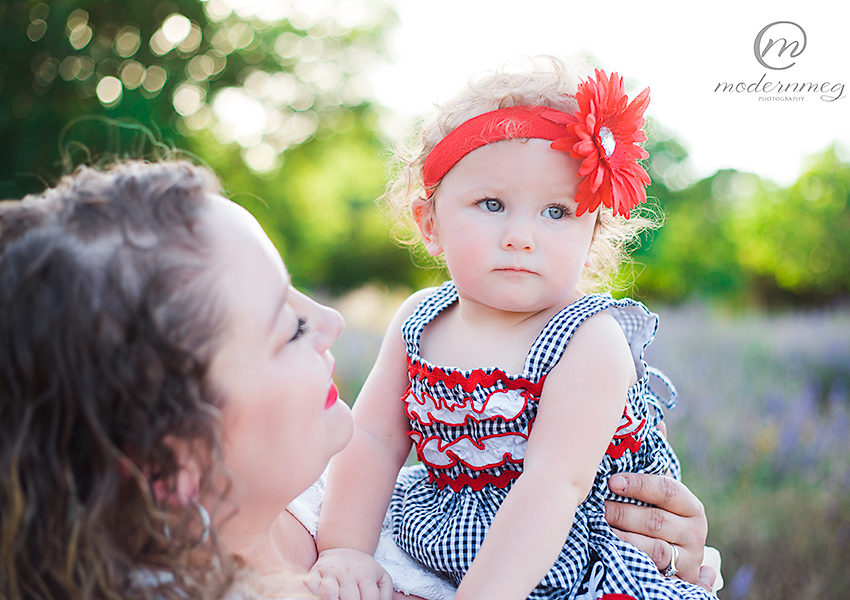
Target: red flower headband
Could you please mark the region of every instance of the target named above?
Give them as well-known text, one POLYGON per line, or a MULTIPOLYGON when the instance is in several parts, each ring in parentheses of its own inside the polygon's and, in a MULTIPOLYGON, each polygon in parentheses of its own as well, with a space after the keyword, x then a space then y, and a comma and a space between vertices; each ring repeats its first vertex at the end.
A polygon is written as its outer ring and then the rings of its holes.
POLYGON ((551 148, 563 151, 581 161, 578 173, 581 179, 575 198, 578 203, 577 216, 596 210, 600 204, 613 209, 613 213, 629 218, 630 210, 646 200, 645 188, 650 182, 649 176, 637 160, 648 158, 648 154, 638 143, 647 140, 642 128, 644 121, 643 114, 649 102, 649 88, 645 89, 629 105, 621 76, 614 72, 609 78, 603 71, 596 69, 596 80, 589 79, 579 85, 575 97, 579 107, 573 114, 542 106, 515 106, 484 113, 459 125, 437 144, 425 160, 423 174, 426 197, 430 198, 436 185, 455 164, 468 153, 487 144, 507 139, 532 138, 552 140, 551 148))

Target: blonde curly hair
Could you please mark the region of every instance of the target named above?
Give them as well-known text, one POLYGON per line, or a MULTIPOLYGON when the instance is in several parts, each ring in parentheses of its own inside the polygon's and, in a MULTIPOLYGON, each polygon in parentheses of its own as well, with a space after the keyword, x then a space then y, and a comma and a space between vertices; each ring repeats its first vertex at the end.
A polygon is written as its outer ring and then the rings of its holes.
MULTIPOLYGON (((447 102, 437 105, 433 114, 422 123, 413 138, 395 150, 393 167, 386 190, 379 201, 395 223, 394 235, 402 244, 417 246, 421 240, 411 214, 411 208, 415 200, 425 197, 423 166, 428 155, 441 140, 460 124, 476 116, 493 110, 520 105, 544 106, 570 113, 576 110, 577 104, 573 96, 582 77, 593 71, 588 61, 577 59, 568 62, 552 56, 539 56, 520 59, 507 63, 495 71, 474 76, 462 92, 447 102)), ((643 205, 637 210, 633 210, 630 219, 613 215, 609 210, 599 209, 589 256, 589 265, 584 268, 579 286, 582 293, 612 289, 615 277, 637 243, 640 232, 658 227, 661 219, 654 208, 643 205)), ((426 203, 433 204, 433 196, 426 203)))

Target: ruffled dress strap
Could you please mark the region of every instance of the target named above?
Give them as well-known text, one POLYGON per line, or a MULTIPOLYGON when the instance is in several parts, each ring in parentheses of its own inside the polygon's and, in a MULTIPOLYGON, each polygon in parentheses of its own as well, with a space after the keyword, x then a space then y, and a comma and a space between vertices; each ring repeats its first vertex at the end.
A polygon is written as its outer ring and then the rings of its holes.
POLYGON ((416 307, 413 312, 404 322, 401 329, 402 337, 405 343, 408 356, 419 356, 421 337, 425 327, 438 315, 458 299, 458 294, 453 281, 447 281, 439 287, 430 295, 421 301, 416 307))
POLYGON ((561 311, 549 322, 535 342, 526 361, 526 370, 529 375, 547 373, 558 361, 575 331, 588 318, 605 310, 617 321, 624 333, 632 354, 638 378, 648 380, 649 384, 647 388, 650 402, 660 411, 662 406, 671 409, 677 405, 677 391, 672 382, 661 371, 645 363, 645 351, 656 335, 659 321, 658 316, 640 302, 630 298, 614 299, 608 294, 589 294, 561 311))
MULTIPOLYGON (((678 477, 679 469, 677 458, 654 426, 663 418, 662 408, 675 406, 676 400, 676 389, 665 375, 645 362, 645 350, 656 335, 659 319, 641 303, 630 298, 614 299, 608 294, 589 294, 561 310, 545 326, 535 341, 526 359, 524 376, 532 379, 545 377, 558 362, 576 331, 587 319, 603 311, 615 319, 622 329, 633 358, 637 380, 629 389, 625 398, 623 415, 599 471, 600 479, 618 471, 667 472, 678 477)), ((612 499, 606 485, 598 485, 592 495, 599 505, 605 499, 612 499)))
POLYGON ((572 337, 580 325, 590 317, 607 308, 615 301, 608 294, 589 294, 564 308, 551 318, 541 331, 530 348, 525 361, 523 377, 534 380, 544 377, 559 361, 572 337))
POLYGON ((676 388, 667 376, 656 368, 647 365, 644 358, 646 348, 656 335, 659 321, 657 314, 650 312, 644 304, 628 298, 614 302, 610 312, 620 325, 623 330, 632 351, 639 377, 646 373, 650 382, 648 390, 650 394, 650 401, 659 412, 662 406, 672 410, 677 404, 678 394, 676 388))
POLYGON ((547 374, 559 361, 569 342, 579 326, 592 316, 606 310, 620 325, 628 342, 639 379, 647 372, 662 381, 667 391, 665 395, 671 399, 663 401, 665 405, 675 400, 675 389, 666 377, 658 371, 647 366, 644 360, 645 349, 655 336, 658 325, 658 317, 638 301, 628 298, 617 300, 606 294, 601 293, 587 295, 559 311, 545 326, 533 344, 526 359, 524 376, 528 378, 536 378, 547 374))

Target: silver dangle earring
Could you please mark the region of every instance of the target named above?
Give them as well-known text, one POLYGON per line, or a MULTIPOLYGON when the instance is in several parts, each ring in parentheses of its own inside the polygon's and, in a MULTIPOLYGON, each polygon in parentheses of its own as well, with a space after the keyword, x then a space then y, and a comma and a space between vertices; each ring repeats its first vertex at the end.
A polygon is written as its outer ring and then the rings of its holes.
MULTIPOLYGON (((192 505, 197 511, 201 519, 203 530, 197 544, 199 545, 207 542, 210 536, 211 528, 211 518, 209 513, 205 507, 201 503, 194 499, 192 499, 192 505)), ((169 541, 173 541, 170 534, 170 529, 167 523, 164 523, 163 532, 165 536, 169 541)))
POLYGON ((191 502, 199 514, 204 528, 198 543, 201 544, 205 543, 209 539, 211 528, 211 518, 209 513, 205 507, 201 503, 194 499, 191 502))

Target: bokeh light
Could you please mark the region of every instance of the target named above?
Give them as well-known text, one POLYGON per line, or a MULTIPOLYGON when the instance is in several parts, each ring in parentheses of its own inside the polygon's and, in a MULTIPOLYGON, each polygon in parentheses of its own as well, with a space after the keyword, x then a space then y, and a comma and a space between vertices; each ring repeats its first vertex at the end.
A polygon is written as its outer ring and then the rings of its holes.
POLYGON ((121 64, 119 72, 120 78, 124 86, 128 89, 137 89, 141 84, 146 71, 144 67, 140 62, 133 60, 128 60, 121 64))
POLYGON ((167 73, 163 68, 157 65, 152 65, 146 69, 142 81, 142 88, 149 93, 155 95, 161 90, 165 83, 167 78, 167 73))
POLYGON ((199 110, 204 102, 206 93, 204 89, 197 85, 185 83, 179 86, 176 90, 173 97, 173 104, 176 111, 182 116, 188 116, 193 114, 199 110))
POLYGON ((114 45, 116 54, 123 58, 128 58, 134 55, 140 47, 141 43, 140 32, 135 26, 129 25, 122 28, 115 37, 114 45))
POLYGON ((70 44, 76 50, 80 50, 89 44, 93 36, 93 30, 89 25, 89 16, 88 12, 82 9, 77 9, 72 12, 67 19, 66 28, 66 32, 70 44))
POLYGON ((192 25, 190 20, 182 14, 176 13, 172 13, 163 22, 161 29, 164 38, 173 48, 181 43, 190 33, 192 25))
POLYGON ((260 143, 255 146, 244 149, 242 153, 243 159, 248 166, 253 170, 259 173, 266 173, 271 171, 279 166, 278 152, 269 143, 260 143))
POLYGON ((107 76, 100 80, 96 88, 96 94, 101 103, 108 107, 113 106, 119 102, 122 96, 122 92, 123 86, 121 82, 118 78, 111 76, 107 76))
POLYGON ((45 34, 47 30, 47 22, 43 19, 39 18, 32 20, 27 29, 27 37, 33 42, 39 41, 45 34))

